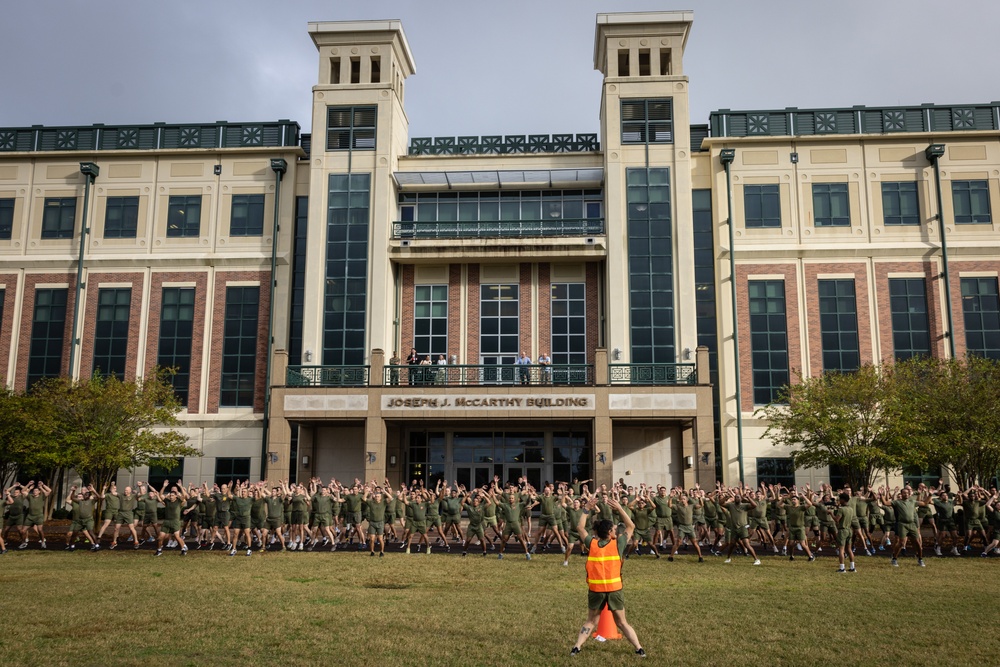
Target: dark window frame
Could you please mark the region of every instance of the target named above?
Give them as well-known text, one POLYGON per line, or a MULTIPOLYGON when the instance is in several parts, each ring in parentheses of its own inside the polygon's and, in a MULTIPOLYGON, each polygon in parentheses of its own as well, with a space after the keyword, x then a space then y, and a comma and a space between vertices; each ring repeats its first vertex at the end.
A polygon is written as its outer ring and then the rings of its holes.
POLYGON ((813 183, 812 188, 814 227, 850 227, 851 223, 849 187, 847 183, 813 183))
POLYGON ((0 198, 0 240, 11 240, 13 227, 14 211, 16 203, 16 199, 12 197, 10 198, 0 198))
POLYGON ((930 328, 926 284, 924 278, 889 278, 888 286, 894 355, 896 361, 903 361, 915 357, 926 357, 931 355, 930 328))
POLYGON ((881 183, 883 218, 883 224, 887 226, 920 226, 920 211, 918 190, 916 181, 885 181, 881 183))
POLYGON ((966 337, 966 349, 968 353, 994 360, 1000 360, 1000 288, 997 277, 960 277, 964 326, 966 337))
POLYGON ((327 139, 326 148, 328 152, 348 150, 375 150, 377 141, 377 125, 378 107, 374 105, 360 105, 356 106, 327 106, 327 139))
POLYGON ((855 278, 847 279, 822 279, 818 281, 818 290, 822 359, 823 372, 854 372, 860 368, 860 343, 855 278), (831 345, 835 340, 837 345, 831 345))
POLYGON ((776 184, 749 184, 744 186, 744 223, 746 229, 773 228, 780 228, 782 224, 780 196, 780 186, 776 184))
POLYGON ((259 315, 261 286, 227 286, 226 288, 219 406, 225 408, 253 408, 255 401, 259 315))
POLYGON ((264 216, 265 194, 241 194, 243 195, 232 195, 230 223, 230 237, 239 237, 263 236, 264 230, 264 216))
POLYGON ((440 354, 449 355, 448 340, 448 312, 449 286, 445 284, 422 284, 414 286, 414 340, 413 345, 420 355, 431 355, 431 362, 436 363, 440 354), (443 306, 444 313, 443 317, 434 313, 443 306), (440 297, 443 289, 443 298, 440 297))
POLYGON ((992 224, 992 216, 989 183, 987 179, 968 179, 964 180, 952 180, 953 212, 955 224, 992 224))
POLYGON ((158 345, 157 350, 157 365, 162 368, 172 368, 176 370, 169 378, 174 390, 175 395, 182 406, 187 407, 190 388, 190 379, 196 295, 196 287, 163 287, 161 294, 161 306, 158 345))
POLYGON ((655 99, 622 99, 620 107, 621 117, 621 141, 622 145, 669 144, 674 143, 672 98, 657 98, 655 99))
POLYGON ((251 461, 250 457, 217 457, 215 460, 215 468, 214 483, 221 487, 223 483, 232 486, 233 482, 248 480, 250 475, 250 465, 251 461))
POLYGON ((171 195, 168 200, 168 207, 166 237, 171 238, 196 238, 200 236, 201 209, 202 195, 171 195), (192 209, 196 209, 198 215, 192 215, 192 209))
POLYGON ((132 287, 122 288, 99 288, 97 308, 94 329, 92 372, 107 376, 113 375, 124 382, 128 355, 129 329, 131 310, 132 287))
POLYGON ((44 200, 43 217, 40 239, 72 239, 74 235, 77 201, 77 197, 48 197, 44 200))
POLYGON ((29 389, 39 380, 62 376, 62 368, 68 300, 68 288, 36 288, 33 313, 27 379, 27 385, 29 389))
POLYGON ((790 379, 785 282, 779 280, 748 280, 748 298, 753 396, 755 405, 765 405, 779 401, 783 390, 789 383, 790 379), (761 382, 766 377, 768 382, 761 382))
POLYGON ((137 238, 139 196, 109 196, 106 201, 103 237, 107 239, 112 238, 137 238))

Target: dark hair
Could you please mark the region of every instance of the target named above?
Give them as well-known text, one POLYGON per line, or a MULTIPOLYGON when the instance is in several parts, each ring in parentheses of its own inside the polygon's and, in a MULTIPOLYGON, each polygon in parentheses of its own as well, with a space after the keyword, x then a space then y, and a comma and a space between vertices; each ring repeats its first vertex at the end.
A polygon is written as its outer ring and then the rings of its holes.
POLYGON ((597 521, 593 524, 593 528, 599 539, 608 539, 610 532, 614 525, 612 521, 605 519, 597 521))
POLYGON ((851 499, 850 493, 846 492, 842 492, 839 494, 839 498, 842 503, 847 504, 851 499))

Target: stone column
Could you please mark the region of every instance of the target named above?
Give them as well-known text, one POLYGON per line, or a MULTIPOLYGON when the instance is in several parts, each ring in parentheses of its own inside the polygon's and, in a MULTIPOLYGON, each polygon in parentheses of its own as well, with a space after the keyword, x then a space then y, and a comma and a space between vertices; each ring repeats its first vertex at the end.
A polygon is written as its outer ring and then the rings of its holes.
POLYGON ((594 374, 595 386, 605 386, 609 384, 608 354, 606 348, 597 348, 595 351, 594 374))
POLYGON ((370 363, 369 386, 382 386, 384 383, 384 373, 385 359, 384 350, 375 348, 371 351, 370 363))
POLYGON ((365 427, 365 448, 364 452, 365 474, 365 482, 375 481, 380 482, 386 478, 386 438, 387 434, 385 423, 380 415, 370 415, 366 418, 365 427))
POLYGON ((287 350, 274 350, 272 358, 272 367, 268 423, 268 443, 266 456, 270 458, 266 465, 267 474, 266 479, 270 482, 289 478, 290 467, 296 463, 290 460, 291 428, 284 416, 284 401, 288 359, 287 350))

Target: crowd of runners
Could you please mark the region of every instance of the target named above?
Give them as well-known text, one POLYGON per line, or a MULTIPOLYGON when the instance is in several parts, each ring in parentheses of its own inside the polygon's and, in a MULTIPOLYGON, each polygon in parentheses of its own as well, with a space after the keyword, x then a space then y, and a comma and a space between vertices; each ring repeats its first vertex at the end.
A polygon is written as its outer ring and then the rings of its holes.
MULTIPOLYGON (((344 484, 313 479, 306 484, 244 482, 200 487, 167 482, 158 490, 140 481, 135 488, 72 487, 65 502, 71 518, 64 549, 154 549, 158 557, 167 549, 212 551, 218 548, 231 556, 271 550, 290 551, 354 549, 382 557, 388 545, 408 554, 473 550, 503 558, 509 546, 529 561, 534 553, 561 553, 566 566, 575 549, 583 550, 578 527, 583 516, 587 532, 596 520, 621 520, 613 506, 619 503, 635 526, 624 557, 647 555, 673 561, 680 551, 702 562, 706 555, 724 556, 726 564, 736 555, 746 555, 759 566, 761 552, 813 561, 818 553, 836 553, 842 571, 855 571, 855 554, 889 553, 895 566, 900 556, 910 552, 923 567, 926 535, 935 556, 1000 555, 1000 503, 996 489, 972 488, 952 494, 947 487, 833 489, 772 485, 686 489, 618 484, 590 489, 591 479, 546 484, 538 491, 523 479, 503 485, 498 478, 474 490, 442 480, 431 488, 417 482, 394 489, 388 482, 344 484), (589 503, 595 506, 593 513, 582 512, 589 503)), ((9 547, 46 549, 45 507, 52 490, 42 483, 15 484, 4 491, 4 527, 0 543, 0 554, 9 547)))

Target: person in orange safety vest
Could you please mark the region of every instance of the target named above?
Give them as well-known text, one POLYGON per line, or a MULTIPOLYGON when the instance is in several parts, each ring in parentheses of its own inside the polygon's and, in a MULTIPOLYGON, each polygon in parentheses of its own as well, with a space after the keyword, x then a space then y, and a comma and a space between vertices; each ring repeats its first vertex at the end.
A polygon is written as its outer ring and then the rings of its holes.
POLYGON ((632 536, 635 528, 634 523, 616 500, 611 499, 607 503, 619 514, 625 531, 619 535, 617 526, 611 520, 600 520, 594 523, 593 528, 596 535, 589 535, 586 530, 587 515, 597 506, 597 497, 591 497, 582 512, 577 529, 588 556, 586 568, 588 585, 588 618, 578 634, 576 643, 571 651, 571 655, 577 655, 586 640, 597 626, 602 610, 606 606, 612 614, 616 624, 624 636, 634 646, 636 655, 642 657, 646 656, 635 631, 627 621, 625 615, 621 567, 624 551, 632 536))

